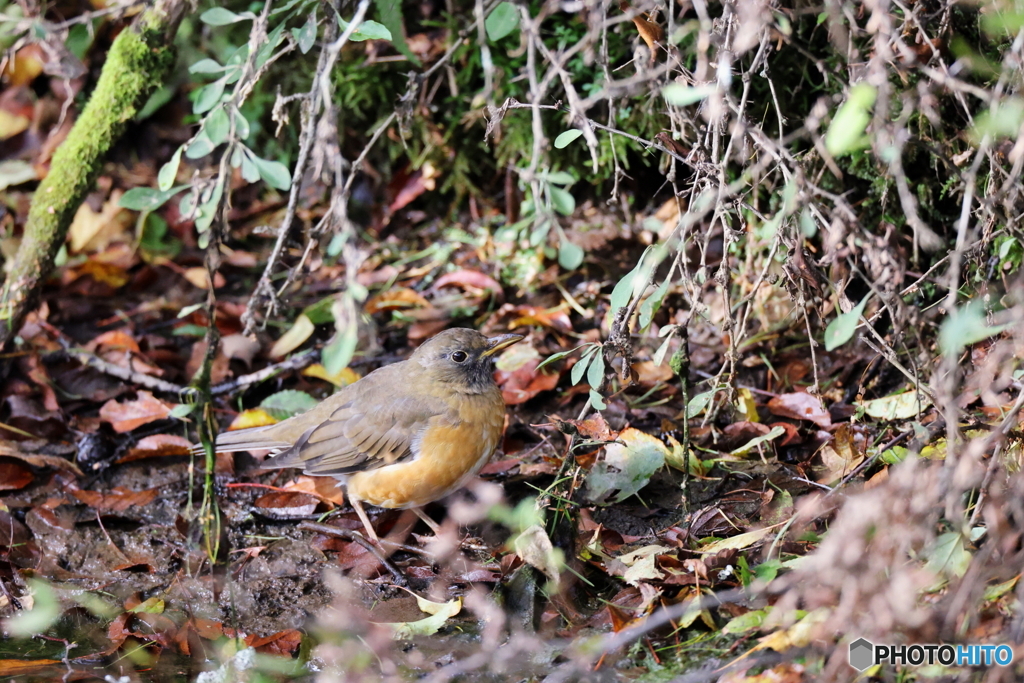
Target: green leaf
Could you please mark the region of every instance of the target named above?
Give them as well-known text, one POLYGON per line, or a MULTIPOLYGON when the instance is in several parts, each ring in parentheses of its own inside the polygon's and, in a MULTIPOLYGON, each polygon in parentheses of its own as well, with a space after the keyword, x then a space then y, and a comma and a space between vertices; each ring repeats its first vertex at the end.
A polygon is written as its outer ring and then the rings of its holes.
POLYGON ((185 156, 190 159, 196 159, 201 158, 211 153, 215 148, 208 136, 205 130, 201 130, 185 151, 185 156))
POLYGON ((580 266, 584 259, 584 250, 580 247, 567 239, 563 239, 560 244, 558 261, 561 267, 567 270, 574 270, 580 266))
POLYGON ((531 231, 529 238, 529 242, 530 246, 535 247, 543 243, 546 239, 550 230, 550 222, 546 220, 541 222, 538 226, 531 231))
POLYGON ((243 154, 241 161, 241 173, 243 177, 247 182, 254 183, 260 180, 261 176, 259 170, 248 154, 243 154))
POLYGON ((825 331, 824 339, 826 351, 831 351, 846 343, 853 337, 864 309, 868 300, 869 296, 865 296, 859 304, 850 311, 839 315, 836 319, 830 322, 825 331))
POLYGON ((571 350, 556 353, 549 356, 539 363, 535 369, 539 370, 547 365, 562 359, 570 355, 580 348, 582 348, 582 345, 571 350))
POLYGON ((189 68, 189 72, 193 74, 206 74, 221 73, 225 71, 228 67, 222 65, 215 60, 209 58, 205 58, 196 62, 189 68))
POLYGON ((571 381, 574 386, 579 384, 583 377, 587 369, 594 357, 594 352, 599 348, 595 345, 584 352, 580 359, 572 368, 570 372, 571 381))
POLYGON ((375 0, 381 21, 391 34, 392 43, 397 51, 408 58, 413 65, 419 68, 422 64, 409 47, 404 36, 404 28, 401 4, 401 0, 375 0))
POLYGON ((775 426, 766 434, 753 438, 745 444, 733 450, 730 455, 743 455, 755 449, 762 444, 769 442, 787 433, 782 426, 775 426))
POLYGON ((722 628, 722 633, 733 635, 737 635, 758 629, 767 617, 770 608, 759 610, 752 610, 730 620, 722 628))
POLYGON ((166 190, 161 190, 143 187, 132 188, 123 194, 119 201, 120 207, 136 211, 153 211, 161 206, 177 193, 189 187, 188 185, 179 185, 166 190))
POLYGON ((247 140, 250 134, 250 125, 247 119, 235 108, 233 106, 231 114, 234 121, 236 135, 238 139, 243 141, 247 140))
POLYGON ((562 149, 584 134, 580 129, 571 129, 559 134, 554 141, 554 147, 557 149, 562 149))
POLYGON ((690 399, 687 405, 686 414, 687 419, 697 416, 707 408, 714 396, 717 390, 713 390, 701 393, 694 396, 690 399))
POLYGON ((671 281, 667 278, 655 291, 652 295, 648 297, 640 307, 639 312, 639 324, 641 332, 647 329, 650 325, 654 317, 660 308, 664 298, 668 291, 671 281))
POLYGON ((957 532, 946 532, 937 537, 934 545, 928 554, 929 558, 924 569, 942 577, 961 577, 966 573, 971 561, 971 553, 965 548, 963 536, 957 532))
POLYGON ((276 189, 284 191, 289 189, 291 184, 291 175, 287 166, 279 162, 267 160, 261 158, 254 155, 250 158, 259 171, 260 176, 267 184, 276 189))
POLYGON ((215 147, 226 141, 230 132, 230 121, 224 106, 220 106, 213 110, 207 117, 204 126, 208 137, 210 141, 215 147))
POLYGON ((189 404, 185 403, 175 405, 169 413, 169 417, 177 419, 183 419, 192 413, 198 406, 195 404, 189 404))
POLYGON ((1009 325, 995 326, 988 326, 985 319, 984 306, 981 301, 976 300, 970 302, 965 306, 952 311, 942 325, 939 332, 939 347, 946 356, 958 355, 964 347, 968 346, 1000 333, 1009 325))
POLYGON ((673 83, 668 85, 662 90, 662 94, 665 100, 670 104, 678 106, 686 106, 701 101, 716 91, 716 85, 690 86, 678 83, 673 83))
POLYGON ((302 54, 307 54, 314 45, 317 33, 316 7, 314 6, 313 10, 309 16, 305 24, 300 28, 293 28, 291 31, 302 54))
MULTIPOLYGON (((383 25, 375 21, 365 19, 351 35, 349 40, 353 42, 360 42, 368 40, 381 40, 392 41, 392 33, 383 25)), ((339 20, 339 30, 343 31, 347 29, 349 23, 343 20, 339 20)))
POLYGON ((569 216, 574 212, 576 204, 573 195, 564 189, 553 186, 549 188, 551 195, 552 204, 555 210, 562 215, 569 216))
POLYGON ((49 583, 38 579, 30 578, 26 581, 33 594, 33 604, 32 609, 19 612, 5 620, 3 626, 12 636, 21 637, 34 637, 48 630, 56 621, 61 613, 59 601, 56 594, 49 583))
POLYGON ((195 222, 196 230, 202 233, 207 231, 212 224, 217 212, 223 192, 223 184, 217 183, 211 196, 198 207, 195 222))
POLYGON ((587 377, 588 384, 594 389, 598 389, 601 385, 604 379, 605 371, 605 364, 603 352, 599 351, 594 354, 594 358, 588 370, 587 377))
POLYGON ((305 392, 294 390, 284 390, 271 395, 261 402, 260 407, 277 420, 280 421, 310 410, 318 404, 317 400, 305 392))
POLYGON ((869 144, 864 134, 871 119, 870 110, 874 105, 877 95, 876 87, 862 81, 851 88, 849 97, 837 111, 825 136, 825 145, 828 152, 834 156, 839 156, 865 147, 869 144))
POLYGON ((971 131, 971 136, 973 144, 979 144, 982 138, 987 135, 994 138, 1016 137, 1024 120, 1024 99, 1017 97, 1009 97, 997 102, 976 117, 974 126, 971 131))
POLYGON ((187 324, 174 328, 172 335, 175 336, 185 336, 201 338, 205 336, 206 332, 206 327, 195 324, 187 324))
POLYGON ((176 178, 184 146, 179 146, 170 159, 160 170, 158 174, 158 186, 161 191, 166 191, 171 189, 176 178))
POLYGON ((212 109, 220 102, 224 94, 226 82, 223 78, 200 88, 193 105, 193 109, 194 113, 199 114, 204 113, 212 109))
POLYGON ((251 12, 235 13, 221 7, 214 7, 207 10, 200 15, 200 20, 204 23, 211 26, 223 26, 247 20, 255 19, 256 15, 251 12))
POLYGON ((592 389, 589 392, 589 400, 591 405, 597 410, 603 410, 607 408, 607 406, 604 402, 603 398, 600 393, 592 389))
POLYGON ((358 333, 355 325, 348 325, 336 335, 334 340, 323 349, 322 360, 328 374, 335 375, 348 366, 354 355, 358 340, 358 333))
POLYGON ((519 21, 519 12, 516 6, 510 2, 500 2, 485 20, 485 28, 490 41, 496 42, 509 34, 518 27, 519 21))
POLYGON ((562 171, 557 172, 539 174, 543 179, 550 183, 568 186, 573 184, 577 181, 570 173, 562 171))
POLYGON ((266 42, 259 48, 255 61, 255 65, 257 70, 262 68, 273 55, 280 44, 284 39, 285 24, 283 22, 268 34, 266 42))
POLYGON ((302 313, 307 316, 314 325, 324 324, 335 321, 332 309, 335 299, 334 295, 323 298, 315 303, 310 305, 303 309, 302 313))
POLYGON ((619 309, 628 305, 634 296, 640 293, 639 289, 643 288, 646 283, 646 262, 654 246, 648 246, 633 269, 618 282, 613 290, 610 299, 612 315, 619 309))

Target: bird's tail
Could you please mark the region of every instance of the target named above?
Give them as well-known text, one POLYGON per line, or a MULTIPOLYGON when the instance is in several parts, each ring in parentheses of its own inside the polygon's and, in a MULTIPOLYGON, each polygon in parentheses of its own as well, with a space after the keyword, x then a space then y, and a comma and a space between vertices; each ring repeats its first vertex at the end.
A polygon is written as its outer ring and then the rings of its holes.
MULTIPOLYGON (((215 444, 215 452, 220 453, 254 450, 277 450, 288 448, 292 444, 274 438, 271 429, 274 425, 256 427, 225 432, 218 435, 215 444)), ((201 444, 193 446, 193 454, 202 454, 204 449, 201 444)))

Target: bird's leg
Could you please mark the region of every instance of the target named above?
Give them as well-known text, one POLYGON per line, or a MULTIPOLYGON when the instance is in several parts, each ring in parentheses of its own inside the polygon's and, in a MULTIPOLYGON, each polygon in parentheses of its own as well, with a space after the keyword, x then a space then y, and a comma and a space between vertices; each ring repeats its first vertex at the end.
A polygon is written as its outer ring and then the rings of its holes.
POLYGON ((440 536, 441 532, 440 526, 424 513, 421 507, 415 507, 411 509, 419 518, 431 528, 435 536, 440 536))
POLYGON ((391 564, 382 552, 383 548, 371 542, 362 535, 355 531, 336 527, 325 524, 306 521, 299 524, 297 528, 312 531, 326 535, 335 536, 349 539, 359 544, 363 547, 379 561, 392 576, 395 581, 396 585, 403 586, 407 585, 407 579, 398 568, 391 564))
POLYGON ((367 515, 359 499, 350 496, 349 501, 355 511, 363 524, 369 539, 378 546, 382 547, 378 536, 373 528, 367 515))
MULTIPOLYGON (((423 512, 422 508, 416 507, 412 509, 418 517, 430 527, 434 533, 434 539, 441 539, 441 527, 423 512)), ((471 539, 467 537, 465 538, 460 538, 458 542, 458 548, 465 550, 472 550, 485 551, 489 549, 469 542, 471 539)))

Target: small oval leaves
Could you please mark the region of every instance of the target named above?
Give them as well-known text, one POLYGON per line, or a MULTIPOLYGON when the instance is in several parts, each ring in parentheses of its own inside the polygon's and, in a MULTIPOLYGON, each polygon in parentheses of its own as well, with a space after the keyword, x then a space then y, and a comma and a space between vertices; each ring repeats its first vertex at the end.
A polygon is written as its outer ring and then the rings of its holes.
POLYGON ((870 121, 870 110, 876 101, 877 93, 875 86, 862 82, 852 87, 848 98, 837 111, 825 136, 825 145, 828 152, 834 156, 839 156, 865 147, 869 144, 864 134, 870 121))
POLYGON ((563 132, 557 136, 554 142, 554 147, 558 149, 562 149, 581 136, 582 136, 582 131, 577 129, 572 129, 563 132))
POLYGON ((513 3, 509 2, 500 2, 488 16, 485 21, 485 26, 486 32, 490 41, 495 42, 508 35, 519 26, 519 11, 513 3))
POLYGON ((865 297, 858 305, 849 312, 841 314, 827 326, 824 337, 826 351, 831 351, 848 342, 853 336, 858 326, 860 317, 869 298, 865 297))

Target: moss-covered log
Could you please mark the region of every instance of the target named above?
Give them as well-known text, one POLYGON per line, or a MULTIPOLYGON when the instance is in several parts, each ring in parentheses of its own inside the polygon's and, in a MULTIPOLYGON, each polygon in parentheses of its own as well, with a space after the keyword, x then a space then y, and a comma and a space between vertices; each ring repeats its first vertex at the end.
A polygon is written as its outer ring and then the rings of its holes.
POLYGON ((41 285, 51 272, 56 255, 78 208, 94 184, 107 154, 155 89, 163 83, 174 62, 173 41, 185 7, 183 0, 159 0, 141 13, 129 28, 121 32, 112 45, 95 89, 87 105, 66 139, 55 152, 49 173, 34 194, 22 241, 0 296, 0 349, 6 346, 20 329, 25 317, 36 301, 41 285))

